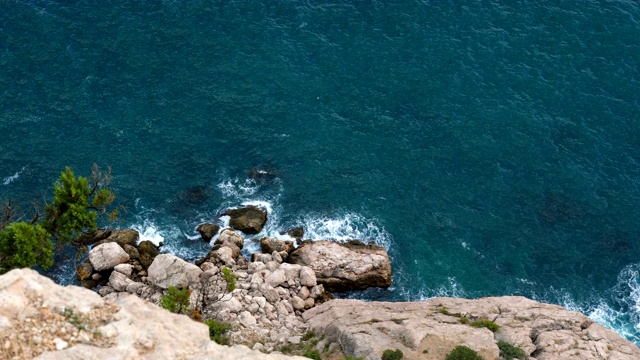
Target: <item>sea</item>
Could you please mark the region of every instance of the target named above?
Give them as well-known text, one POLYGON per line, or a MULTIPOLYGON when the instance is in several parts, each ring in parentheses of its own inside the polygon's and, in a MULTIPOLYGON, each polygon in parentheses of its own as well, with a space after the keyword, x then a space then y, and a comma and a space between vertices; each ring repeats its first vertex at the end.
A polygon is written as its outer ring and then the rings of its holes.
MULTIPOLYGON (((78 175, 88 176, 94 163, 112 171, 112 186, 122 213, 115 227, 138 229, 142 238, 165 244, 161 249, 192 261, 204 255, 211 245, 202 241, 194 228, 205 221, 225 225, 224 209, 254 204, 268 209, 268 221, 262 233, 248 237, 247 255, 258 248, 255 240, 265 236, 288 237, 280 232, 301 225, 307 238, 372 241, 386 248, 392 258, 393 284, 390 288, 336 294, 341 297, 408 302, 440 296, 469 297, 520 295, 580 312, 640 345, 640 3, 631 0, 589 1, 286 1, 142 0, 136 1, 0 0, 0 197, 13 199, 29 217, 33 207, 52 197, 52 185, 67 165, 78 175)), ((73 262, 65 256, 47 274, 62 284, 73 283, 73 262)))

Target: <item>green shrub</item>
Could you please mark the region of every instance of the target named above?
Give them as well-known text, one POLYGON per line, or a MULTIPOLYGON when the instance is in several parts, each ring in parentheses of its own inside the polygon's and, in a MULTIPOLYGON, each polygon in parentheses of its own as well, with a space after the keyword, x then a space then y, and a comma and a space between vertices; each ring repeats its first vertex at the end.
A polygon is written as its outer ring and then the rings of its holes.
POLYGON ((43 227, 38 224, 33 225, 25 222, 17 222, 8 224, 0 233, 0 274, 16 268, 30 268, 37 265, 45 269, 49 268, 53 263, 53 244, 50 239, 50 236, 43 227))
POLYGON ((308 331, 302 336, 301 340, 303 341, 307 341, 315 337, 317 335, 312 331, 308 331))
POLYGON ((161 301, 161 306, 166 309, 174 313, 181 314, 185 314, 189 306, 189 302, 190 290, 187 288, 182 289, 178 289, 174 286, 170 286, 167 290, 167 294, 162 296, 161 301))
POLYGON ((499 326, 494 322, 486 319, 481 319, 483 320, 474 321, 469 324, 474 327, 479 328, 485 327, 493 332, 495 332, 499 330, 499 326))
POLYGON ((305 357, 316 360, 321 360, 321 357, 319 352, 315 349, 311 350, 307 350, 303 355, 303 357, 305 357))
POLYGON ((520 348, 502 340, 498 341, 498 346, 500 350, 500 355, 503 359, 507 360, 518 359, 524 360, 526 356, 525 352, 520 348))
POLYGON ((382 360, 399 360, 403 358, 403 353, 401 350, 397 349, 395 351, 390 349, 385 349, 382 355, 382 360))
POLYGON ((227 332, 232 329, 231 324, 225 322, 221 322, 211 319, 204 322, 209 328, 209 334, 211 339, 217 343, 223 345, 229 345, 229 339, 226 335, 227 332))
POLYGON ((485 360, 481 356, 477 354, 477 352, 465 346, 460 345, 455 348, 446 356, 445 360, 485 360))
POLYGON ((231 269, 227 268, 228 267, 223 267, 222 270, 222 274, 223 278, 227 284, 226 291, 230 292, 236 289, 236 276, 231 269))
POLYGON ((357 358, 353 356, 349 355, 345 355, 347 356, 342 360, 364 360, 364 358, 362 357, 357 357, 357 358))
POLYGON ((460 316, 459 318, 459 322, 462 324, 469 324, 469 322, 468 318, 464 317, 465 316, 460 316))

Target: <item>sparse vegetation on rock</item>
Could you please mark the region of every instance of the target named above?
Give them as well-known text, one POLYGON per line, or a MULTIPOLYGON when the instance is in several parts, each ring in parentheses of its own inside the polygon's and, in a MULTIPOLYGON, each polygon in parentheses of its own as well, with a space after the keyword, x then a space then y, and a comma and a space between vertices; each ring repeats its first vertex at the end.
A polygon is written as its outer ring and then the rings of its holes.
POLYGON ((466 346, 461 345, 457 346, 447 355, 446 360, 484 360, 484 358, 480 356, 477 352, 466 346))

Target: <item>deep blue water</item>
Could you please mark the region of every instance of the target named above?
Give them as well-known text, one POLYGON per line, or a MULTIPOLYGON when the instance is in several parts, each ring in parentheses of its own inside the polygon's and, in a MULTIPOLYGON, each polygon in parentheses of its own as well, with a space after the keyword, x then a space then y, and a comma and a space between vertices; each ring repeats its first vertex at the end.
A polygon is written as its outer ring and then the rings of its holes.
MULTIPOLYGON (((373 290, 354 295, 370 299, 413 300, 442 295, 471 297, 517 294, 579 310, 640 344, 640 136, 640 5, 635 1, 533 2, 400 1, 364 2, 154 1, 118 2, 0 0, 0 197, 12 197, 27 206, 32 199, 41 199, 66 165, 87 176, 92 164, 112 165, 118 201, 128 208, 118 226, 139 228, 145 238, 164 239, 165 249, 192 260, 207 252, 194 230, 197 223, 213 219, 220 210, 250 202, 270 207, 270 222, 261 236, 303 224, 310 237, 344 239, 353 237, 385 245, 393 258, 394 286, 387 291, 373 290), (275 181, 255 182, 246 176, 255 165, 277 173, 275 181)), ((60 282, 69 282, 73 272, 67 261, 50 272, 60 282)))

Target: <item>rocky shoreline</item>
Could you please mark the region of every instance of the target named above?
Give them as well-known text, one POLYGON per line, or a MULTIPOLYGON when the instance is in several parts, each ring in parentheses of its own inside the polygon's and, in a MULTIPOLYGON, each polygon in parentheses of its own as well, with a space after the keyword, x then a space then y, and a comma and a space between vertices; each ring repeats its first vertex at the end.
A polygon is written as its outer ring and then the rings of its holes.
POLYGON ((293 241, 270 238, 259 239, 261 252, 250 254, 250 261, 241 255, 246 241, 242 234, 258 234, 267 220, 267 213, 260 209, 249 207, 226 211, 233 228, 221 228, 216 224, 202 224, 197 228, 204 240, 213 242, 210 251, 200 260, 190 263, 171 254, 163 254, 153 243, 139 240, 139 234, 133 230, 100 231, 83 240, 93 246, 86 261, 77 267, 77 277, 88 290, 73 286, 61 287, 31 270, 14 270, 0 278, 0 358, 81 359, 85 358, 198 359, 271 359, 290 358, 278 353, 301 353, 301 348, 316 352, 322 359, 339 360, 349 356, 378 360, 386 349, 403 351, 404 359, 442 359, 458 345, 468 346, 487 359, 500 359, 499 342, 507 342, 522 349, 528 359, 640 359, 640 349, 614 332, 594 323, 583 314, 520 297, 481 298, 476 300, 439 298, 426 301, 389 303, 334 299, 329 291, 391 286, 391 262, 384 248, 356 241, 341 244, 323 240, 303 240, 304 229, 297 228, 290 231, 293 241), (152 304, 159 305, 169 288, 188 289, 189 307, 184 315, 173 314, 152 304), (207 327, 199 321, 210 319, 231 324, 228 350, 210 341, 207 327))

